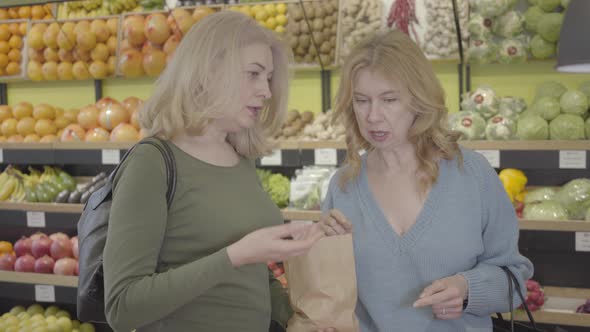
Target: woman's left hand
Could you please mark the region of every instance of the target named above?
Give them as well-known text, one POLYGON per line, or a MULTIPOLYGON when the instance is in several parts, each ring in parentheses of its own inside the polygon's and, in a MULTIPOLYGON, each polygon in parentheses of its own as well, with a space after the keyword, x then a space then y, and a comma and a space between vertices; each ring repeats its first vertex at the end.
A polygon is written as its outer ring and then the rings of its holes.
POLYGON ((425 288, 419 298, 414 304, 415 309, 428 306, 432 306, 432 310, 434 314, 438 319, 449 320, 457 319, 461 317, 463 312, 463 301, 467 298, 468 290, 468 284, 466 279, 461 275, 456 275, 449 277, 434 281, 431 285, 425 288))

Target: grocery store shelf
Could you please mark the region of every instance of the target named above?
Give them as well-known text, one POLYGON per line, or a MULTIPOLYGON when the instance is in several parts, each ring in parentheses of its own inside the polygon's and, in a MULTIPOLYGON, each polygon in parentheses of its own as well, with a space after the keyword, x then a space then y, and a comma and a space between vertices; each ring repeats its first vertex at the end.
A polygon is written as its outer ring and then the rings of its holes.
POLYGON ((0 298, 5 299, 32 302, 41 302, 67 304, 76 304, 77 300, 77 290, 78 278, 73 276, 61 276, 49 274, 28 273, 0 271, 0 298))
POLYGON ((306 211, 298 210, 284 209, 286 210, 282 210, 284 220, 288 220, 313 221, 319 221, 319 220, 321 216, 321 212, 319 211, 306 211))
POLYGON ((49 285, 67 287, 72 287, 77 288, 78 284, 78 277, 74 276, 64 276, 51 274, 33 273, 29 273, 6 271, 0 271, 0 283, 7 283, 30 284, 49 285))
POLYGON ((523 220, 519 220, 520 230, 554 231, 575 232, 590 232, 590 222, 585 221, 571 220, 549 220, 545 221, 539 220, 523 220))
POLYGON ((27 228, 36 228, 41 229, 48 228, 54 230, 75 230, 83 207, 81 204, 34 203, 22 203, 0 202, 0 226, 4 227, 27 228))
POLYGON ((467 148, 475 150, 505 150, 509 151, 512 150, 541 151, 577 150, 590 150, 590 140, 566 141, 554 141, 550 140, 530 141, 514 140, 512 141, 460 141, 461 145, 467 148))
MULTIPOLYGON (((568 312, 560 310, 543 309, 532 313, 536 323, 550 324, 559 325, 564 325, 584 327, 590 327, 590 314, 583 314, 572 312, 568 312)), ((528 317, 524 311, 520 311, 515 314, 515 321, 529 322, 528 317)), ((509 320, 510 316, 509 314, 505 318, 509 320)))
POLYGON ((71 213, 81 213, 83 206, 82 204, 72 204, 50 203, 27 203, 29 202, 20 203, 0 202, 0 210, 32 211, 52 212, 71 213))

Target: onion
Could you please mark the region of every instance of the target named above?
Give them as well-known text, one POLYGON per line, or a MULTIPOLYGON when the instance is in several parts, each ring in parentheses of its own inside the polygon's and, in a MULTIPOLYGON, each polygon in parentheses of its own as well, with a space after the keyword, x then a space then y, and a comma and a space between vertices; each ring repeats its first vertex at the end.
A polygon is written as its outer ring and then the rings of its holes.
POLYGON ((0 256, 0 270, 7 271, 13 271, 16 259, 16 258, 13 254, 5 253, 1 255, 0 256))
POLYGON ((46 234, 41 232, 38 232, 30 236, 30 239, 33 241, 37 239, 43 238, 47 238, 47 235, 46 234))
POLYGON ((72 249, 72 244, 70 240, 68 239, 64 239, 60 237, 55 240, 51 243, 50 250, 51 257, 52 257, 57 260, 58 259, 67 257, 71 257, 73 256, 72 249))
POLYGON ((75 273, 76 265, 77 261, 75 259, 71 258, 62 258, 58 260, 57 260, 54 266, 53 272, 57 275, 64 275, 73 276, 75 273))
POLYGON ((55 262, 53 258, 49 256, 46 255, 40 258, 39 258, 35 261, 34 268, 34 272, 39 273, 41 273, 52 274, 53 272, 55 262))
POLYGON ((14 270, 18 272, 34 272, 34 270, 35 258, 28 254, 26 254, 22 256, 18 258, 17 258, 14 266, 14 270))
POLYGON ((64 233, 58 232, 50 235, 49 238, 54 241, 61 238, 62 239, 68 240, 70 239, 69 236, 64 233))
POLYGON ((41 237, 32 241, 32 253, 35 258, 39 258, 45 255, 50 255, 50 248, 52 241, 50 238, 46 237, 41 237))
POLYGON ((17 258, 26 254, 32 254, 31 247, 32 249, 32 239, 23 236, 15 243, 14 248, 17 258))
POLYGON ((71 238, 72 248, 74 258, 78 259, 79 257, 79 247, 78 238, 79 237, 75 236, 71 238))

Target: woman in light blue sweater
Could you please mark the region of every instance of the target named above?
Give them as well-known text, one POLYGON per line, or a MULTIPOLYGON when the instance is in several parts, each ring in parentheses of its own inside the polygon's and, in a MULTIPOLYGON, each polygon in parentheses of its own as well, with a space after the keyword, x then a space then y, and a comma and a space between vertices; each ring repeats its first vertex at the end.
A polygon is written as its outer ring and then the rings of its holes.
POLYGON ((444 92, 427 59, 411 39, 401 32, 395 31, 376 36, 357 47, 343 64, 341 82, 335 109, 335 120, 343 121, 347 129, 347 162, 333 177, 323 206, 324 214, 320 223, 328 235, 346 233, 352 229, 358 286, 357 314, 362 331, 458 332, 465 331, 492 331, 490 314, 509 311, 508 280, 501 267, 506 265, 515 273, 521 285, 533 275, 533 265, 518 252, 518 222, 513 208, 494 170, 481 155, 458 146, 458 135, 445 128, 446 114, 444 92), (359 155, 360 149, 368 152, 359 155))

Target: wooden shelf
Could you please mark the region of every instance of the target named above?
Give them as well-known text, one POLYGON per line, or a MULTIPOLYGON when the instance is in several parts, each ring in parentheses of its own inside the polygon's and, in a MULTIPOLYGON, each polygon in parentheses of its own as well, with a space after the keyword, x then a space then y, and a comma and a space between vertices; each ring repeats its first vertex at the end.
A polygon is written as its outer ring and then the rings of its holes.
POLYGON ((532 151, 575 150, 590 150, 590 140, 564 141, 541 140, 539 141, 528 141, 515 140, 511 141, 460 141, 461 145, 467 148, 475 150, 523 150, 532 151))
POLYGON ((65 276, 50 274, 33 273, 29 273, 6 271, 0 271, 0 282, 3 283, 34 284, 41 285, 49 285, 67 287, 72 287, 77 288, 78 284, 78 277, 74 276, 65 276))
POLYGON ((73 213, 81 213, 83 209, 83 204, 72 204, 50 203, 30 203, 26 202, 20 203, 0 202, 0 210, 7 210, 30 211, 50 212, 73 213))
POLYGON ((552 231, 577 232, 590 232, 590 222, 586 221, 574 220, 529 220, 519 219, 520 230, 529 230, 552 231))
POLYGON ((315 221, 319 221, 319 220, 321 216, 321 212, 319 211, 306 211, 296 210, 284 209, 286 210, 282 210, 283 216, 285 220, 294 220, 315 221))

